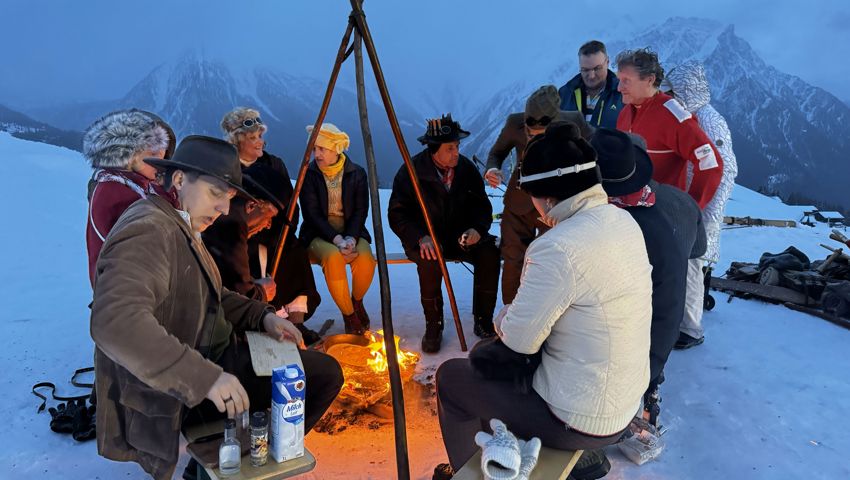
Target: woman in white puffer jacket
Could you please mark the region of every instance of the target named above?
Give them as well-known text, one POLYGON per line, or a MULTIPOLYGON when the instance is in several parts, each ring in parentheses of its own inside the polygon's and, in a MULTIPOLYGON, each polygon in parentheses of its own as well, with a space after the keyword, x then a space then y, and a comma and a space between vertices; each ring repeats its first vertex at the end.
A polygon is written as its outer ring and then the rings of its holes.
POLYGON ((725 206, 731 194, 738 171, 737 161, 732 146, 731 134, 725 118, 710 104, 711 95, 703 64, 690 60, 670 70, 661 86, 662 91, 667 89, 689 112, 696 116, 703 130, 714 143, 723 160, 723 173, 721 182, 714 196, 703 211, 703 219, 708 237, 707 251, 703 258, 712 264, 719 261, 720 229, 724 215, 725 206))
MULTIPOLYGON (((670 94, 684 106, 687 111, 696 116, 702 129, 715 145, 722 158, 723 169, 721 182, 712 198, 703 210, 703 221, 707 238, 707 250, 702 259, 691 260, 689 270, 685 312, 680 329, 682 334, 676 348, 687 348, 702 343, 703 335, 702 319, 704 296, 704 288, 702 268, 706 261, 709 265, 719 262, 720 234, 726 204, 731 195, 738 170, 736 158, 732 146, 731 133, 723 116, 710 104, 711 95, 703 64, 693 61, 689 61, 670 69, 660 88, 670 94)), ((692 173, 690 164, 687 178, 689 186, 692 173)))
POLYGON ((600 448, 615 443, 641 407, 641 400, 648 383, 652 285, 650 267, 642 230, 628 212, 609 204, 596 167, 596 152, 581 136, 573 123, 552 123, 529 143, 520 170, 520 187, 531 195, 535 207, 550 230, 529 244, 517 296, 497 317, 497 329, 504 346, 518 354, 540 354, 540 363, 533 375, 531 392, 517 392, 511 382, 478 377, 468 359, 452 359, 442 364, 436 374, 439 419, 451 467, 458 468, 475 453, 474 435, 490 418, 499 418, 520 438, 538 437, 547 448, 585 451, 573 478, 600 478, 611 466, 600 448))

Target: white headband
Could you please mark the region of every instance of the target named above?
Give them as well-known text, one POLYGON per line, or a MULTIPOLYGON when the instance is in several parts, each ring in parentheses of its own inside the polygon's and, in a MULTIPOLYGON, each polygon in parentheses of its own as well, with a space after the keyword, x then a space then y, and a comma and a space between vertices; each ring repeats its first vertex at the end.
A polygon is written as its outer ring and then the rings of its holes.
POLYGON ((552 177, 557 177, 568 174, 576 173, 596 167, 597 163, 595 161, 582 164, 578 164, 570 167, 559 168, 555 170, 524 176, 520 175, 519 182, 522 183, 526 183, 552 177))

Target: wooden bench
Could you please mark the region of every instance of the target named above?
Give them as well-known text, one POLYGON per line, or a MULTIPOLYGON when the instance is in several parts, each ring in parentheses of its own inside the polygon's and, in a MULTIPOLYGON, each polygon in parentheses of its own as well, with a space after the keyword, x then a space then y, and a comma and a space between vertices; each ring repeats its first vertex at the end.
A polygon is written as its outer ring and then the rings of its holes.
POLYGON ((211 461, 217 463, 218 453, 218 448, 223 440, 223 421, 219 421, 187 428, 184 435, 189 443, 186 450, 198 463, 197 479, 202 480, 216 480, 224 478, 228 480, 273 480, 289 478, 313 470, 316 464, 316 459, 306 447, 302 457, 281 463, 277 463, 270 455, 266 464, 260 467, 251 466, 250 455, 250 449, 245 453, 245 448, 249 441, 246 435, 240 435, 240 441, 243 447, 243 452, 240 473, 222 478, 218 465, 211 465, 211 461), (198 439, 208 438, 212 436, 216 437, 219 433, 221 436, 212 440, 197 443, 198 439))
MULTIPOLYGON (((559 450, 542 447, 539 455, 537 464, 532 472, 529 480, 566 480, 569 474, 575 466, 583 452, 582 450, 572 451, 559 450)), ((481 450, 478 450, 453 477, 453 480, 483 480, 484 476, 481 470, 481 450)))
MULTIPOLYGON (((396 252, 392 253, 387 253, 387 265, 400 264, 412 264, 413 262, 409 259, 406 256, 403 252, 396 252)), ((311 264, 317 265, 318 261, 310 255, 310 260, 311 264)), ((460 260, 445 259, 448 262, 452 262, 459 263, 460 260)))

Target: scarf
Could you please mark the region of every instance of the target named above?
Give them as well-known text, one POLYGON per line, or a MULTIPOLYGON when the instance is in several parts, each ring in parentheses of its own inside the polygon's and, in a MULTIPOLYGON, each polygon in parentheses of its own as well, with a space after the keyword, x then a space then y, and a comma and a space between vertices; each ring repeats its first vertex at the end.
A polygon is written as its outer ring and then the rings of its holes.
POLYGON ((317 164, 318 167, 325 177, 332 179, 336 177, 342 170, 344 166, 345 162, 345 157, 341 154, 338 161, 333 164, 326 166, 321 166, 317 164))
POLYGON ((633 193, 621 196, 613 197, 609 197, 609 203, 621 208, 634 207, 652 207, 656 202, 655 194, 649 185, 645 185, 643 188, 633 193))
POLYGON ((446 190, 449 191, 451 187, 453 181, 455 170, 454 168, 443 168, 438 165, 434 162, 435 167, 437 171, 439 178, 446 190))

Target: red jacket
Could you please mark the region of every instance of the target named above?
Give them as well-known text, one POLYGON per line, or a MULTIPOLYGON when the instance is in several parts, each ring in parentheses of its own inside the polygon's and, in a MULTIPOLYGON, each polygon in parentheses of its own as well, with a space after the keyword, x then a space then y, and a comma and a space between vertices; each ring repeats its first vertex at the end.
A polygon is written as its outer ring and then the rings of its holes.
POLYGON ((90 281, 94 286, 95 267, 100 251, 107 236, 123 212, 131 205, 138 200, 146 197, 151 194, 157 194, 169 200, 173 205, 176 201, 172 195, 165 192, 162 187, 140 174, 131 171, 107 168, 96 171, 94 177, 96 184, 92 192, 88 212, 86 235, 90 281))
POLYGON ((702 210, 712 198, 721 181, 722 175, 722 159, 716 148, 701 128, 697 120, 676 101, 666 94, 659 92, 638 106, 626 104, 618 117, 617 128, 622 131, 638 134, 646 140, 648 152, 654 167, 653 178, 660 183, 672 185, 682 190, 686 189, 687 175, 687 161, 693 162, 693 178, 688 192, 697 202, 702 210))

